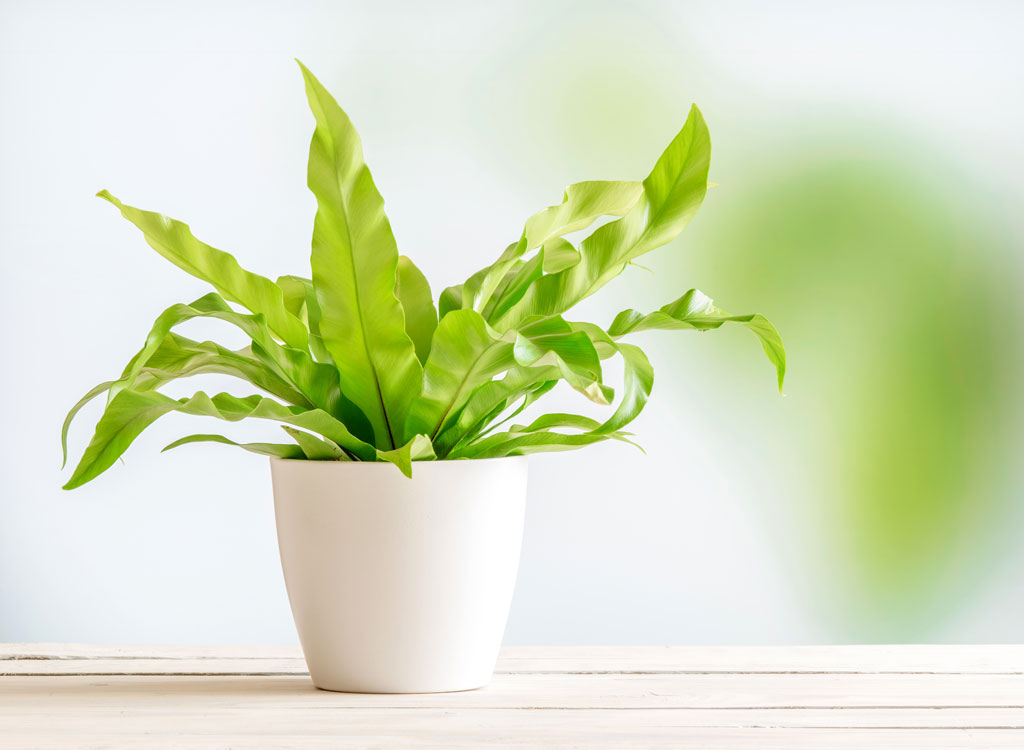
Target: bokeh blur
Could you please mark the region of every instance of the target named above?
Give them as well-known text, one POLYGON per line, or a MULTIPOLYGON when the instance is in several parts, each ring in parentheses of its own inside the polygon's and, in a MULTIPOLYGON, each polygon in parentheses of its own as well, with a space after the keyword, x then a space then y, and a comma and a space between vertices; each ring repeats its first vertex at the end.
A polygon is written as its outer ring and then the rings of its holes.
MULTIPOLYGON (((0 444, 0 640, 287 641, 293 638, 274 557, 267 472, 257 459, 209 450, 156 456, 157 449, 185 429, 179 421, 138 442, 123 465, 72 497, 59 494, 57 428, 68 405, 126 361, 161 308, 202 292, 88 196, 100 188, 191 222, 198 235, 268 276, 305 269, 311 209, 302 174, 311 123, 291 56, 301 57, 346 106, 359 130, 401 246, 440 289, 490 261, 534 210, 560 199, 562 186, 582 179, 641 179, 697 102, 711 127, 713 186, 698 217, 679 240, 645 258, 579 313, 606 323, 622 307, 657 308, 695 285, 731 312, 764 312, 785 337, 791 367, 781 398, 755 341, 744 331, 643 334, 656 370, 655 395, 635 428, 647 456, 616 445, 533 460, 529 524, 509 643, 584 643, 1018 641, 1024 633, 1024 397, 1024 146, 1023 6, 1010 2, 880 3, 640 2, 169 4, 14 2, 0 4, 0 241, 3 271, 0 311, 8 347, 0 382, 10 403, 0 444)), ((573 394, 556 394, 558 407, 577 408, 573 394)), ((84 446, 88 412, 73 445, 84 446)))

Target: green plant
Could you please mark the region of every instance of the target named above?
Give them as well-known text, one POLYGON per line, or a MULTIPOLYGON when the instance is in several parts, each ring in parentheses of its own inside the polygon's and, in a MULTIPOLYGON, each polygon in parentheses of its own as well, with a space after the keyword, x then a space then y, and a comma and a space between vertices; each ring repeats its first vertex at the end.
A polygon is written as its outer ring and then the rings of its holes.
POLYGON ((196 442, 220 442, 276 457, 318 460, 390 461, 409 476, 415 460, 486 458, 574 448, 608 439, 629 440, 623 428, 641 412, 653 387, 653 370, 642 349, 622 339, 642 329, 710 330, 732 321, 745 325, 758 336, 782 387, 786 357, 778 332, 762 315, 728 315, 695 289, 649 315, 626 309, 606 327, 566 320, 562 315, 621 273, 633 259, 676 238, 696 212, 706 193, 710 154, 709 132, 696 106, 644 182, 591 181, 568 186, 561 202, 528 218, 521 236, 492 264, 474 273, 465 283, 443 290, 436 308, 426 279, 409 258, 399 255, 382 199, 363 160, 361 143, 351 121, 319 81, 300 63, 316 125, 309 154, 308 185, 318 201, 312 238, 311 277, 281 276, 276 282, 244 270, 231 255, 198 241, 184 223, 124 204, 105 190, 99 193, 140 229, 151 248, 216 290, 191 303, 172 305, 157 318, 143 346, 117 379, 97 385, 72 408, 61 431, 65 462, 69 424, 85 403, 106 392, 108 400, 93 437, 65 489, 77 488, 105 471, 149 424, 170 411, 231 420, 257 418, 280 422, 293 443, 236 443, 221 435, 197 434, 178 440, 165 449, 196 442), (618 354, 624 362, 624 392, 610 417, 604 423, 578 414, 548 413, 527 424, 499 429, 563 380, 592 401, 610 406, 614 393, 602 382, 601 361, 618 354), (225 393, 174 399, 158 391, 168 381, 205 373, 227 374, 249 382, 268 395, 233 396, 225 393), (240 351, 189 339, 173 331, 180 322, 199 317, 219 319, 242 330, 252 343, 240 351), (599 226, 575 247, 566 237, 606 217, 620 217, 599 226))

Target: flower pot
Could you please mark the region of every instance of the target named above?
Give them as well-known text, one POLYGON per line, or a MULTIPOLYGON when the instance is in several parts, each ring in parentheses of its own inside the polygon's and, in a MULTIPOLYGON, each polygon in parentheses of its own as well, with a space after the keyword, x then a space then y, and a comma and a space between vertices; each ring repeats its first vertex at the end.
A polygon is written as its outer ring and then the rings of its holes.
POLYGON ((419 462, 414 464, 412 480, 403 475, 392 464, 271 459, 279 547, 290 604, 313 683, 325 690, 378 693, 441 692, 475 689, 489 683, 503 635, 518 568, 525 508, 527 465, 525 456, 499 459, 419 462))

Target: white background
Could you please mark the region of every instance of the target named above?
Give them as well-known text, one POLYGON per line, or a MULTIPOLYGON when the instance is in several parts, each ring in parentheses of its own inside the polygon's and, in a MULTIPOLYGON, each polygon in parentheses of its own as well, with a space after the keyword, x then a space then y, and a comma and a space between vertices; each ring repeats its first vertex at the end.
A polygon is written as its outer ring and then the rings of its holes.
MULTIPOLYGON (((808 107, 844 97, 892 115, 905 129, 970 150, 972 165, 1021 190, 1021 13, 1009 6, 860 3, 828 12, 816 4, 571 4, 212 3, 0 2, 0 323, 3 333, 0 451, 0 641, 283 643, 296 641, 278 563, 266 460, 216 445, 158 454, 175 437, 211 427, 194 418, 168 417, 140 437, 121 463, 79 491, 62 493, 58 429, 68 407, 91 386, 118 373, 164 306, 201 296, 205 286, 161 260, 95 191, 106 187, 127 202, 188 221, 197 235, 265 276, 306 272, 314 201, 305 188, 305 157, 312 126, 294 56, 308 64, 353 116, 401 246, 425 271, 436 293, 493 259, 532 212, 559 199, 563 185, 585 178, 639 179, 681 124, 691 100, 700 101, 718 144, 743 141, 754 107, 808 107), (637 67, 690 63, 687 85, 645 111, 606 111, 607 122, 576 120, 553 99, 565 60, 581 55, 637 67), (601 127, 620 135, 589 156, 586 169, 551 158, 543 140, 601 127), (547 108, 535 108, 534 90, 548 91, 547 108)), ((646 343, 659 375, 652 404, 635 426, 648 454, 616 444, 532 459, 528 525, 507 643, 605 644, 822 642, 842 638, 820 611, 805 574, 817 564, 800 541, 813 533, 787 506, 787 475, 801 472, 797 448, 772 441, 773 422, 800 393, 779 399, 754 343, 732 333, 686 341, 651 337, 646 343), (750 372, 724 374, 699 364, 721 347, 742 350, 750 372), (753 419, 723 419, 721 409, 735 399, 766 404, 753 419), (668 351, 687 347, 691 373, 667 367, 668 351)), ((1024 625, 1018 558, 1004 561, 969 611, 954 616, 930 637, 941 640, 1017 640, 1024 625)), ((623 306, 658 306, 640 274, 587 307, 601 321, 623 306)), ((93 407, 73 427, 72 458, 79 456, 98 411, 93 407)), ((232 436, 271 436, 268 426, 237 426, 232 436)), ((235 341, 216 326, 200 330, 235 341)))

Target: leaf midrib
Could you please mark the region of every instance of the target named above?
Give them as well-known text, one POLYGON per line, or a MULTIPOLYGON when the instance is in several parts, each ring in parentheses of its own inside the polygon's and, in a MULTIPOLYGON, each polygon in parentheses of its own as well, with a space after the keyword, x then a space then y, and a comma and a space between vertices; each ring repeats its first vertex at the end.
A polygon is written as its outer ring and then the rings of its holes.
POLYGON ((436 438, 467 383, 486 353, 487 353, 497 345, 507 343, 499 341, 500 342, 493 342, 480 352, 462 378, 455 393, 445 409, 436 427, 430 437, 432 443, 436 438))
MULTIPOLYGON (((388 415, 376 366, 370 351, 365 323, 360 299, 359 284, 354 257, 354 240, 348 219, 347 206, 342 181, 338 177, 337 181, 339 200, 346 217, 345 223, 345 231, 348 238, 348 246, 349 250, 346 256, 352 272, 355 303, 355 307, 362 337, 363 349, 370 368, 387 434, 388 440, 392 450, 396 447, 393 432, 388 415)), ((333 136, 329 130, 324 130, 326 135, 330 142, 335 164, 334 175, 338 176, 337 145, 333 136)), ((318 91, 317 102, 326 121, 326 111, 318 91)), ((364 163, 360 169, 366 168, 364 163)))

